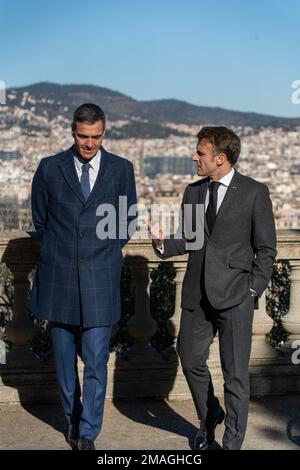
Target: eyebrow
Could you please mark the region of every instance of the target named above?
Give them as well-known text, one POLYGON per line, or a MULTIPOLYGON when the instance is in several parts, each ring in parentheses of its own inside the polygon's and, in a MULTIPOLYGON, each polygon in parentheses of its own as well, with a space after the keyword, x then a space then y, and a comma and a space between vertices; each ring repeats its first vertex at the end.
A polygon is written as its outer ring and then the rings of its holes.
POLYGON ((103 134, 96 135, 94 136, 90 136, 79 133, 77 133, 78 137, 85 138, 90 138, 88 137, 95 138, 101 138, 103 134))

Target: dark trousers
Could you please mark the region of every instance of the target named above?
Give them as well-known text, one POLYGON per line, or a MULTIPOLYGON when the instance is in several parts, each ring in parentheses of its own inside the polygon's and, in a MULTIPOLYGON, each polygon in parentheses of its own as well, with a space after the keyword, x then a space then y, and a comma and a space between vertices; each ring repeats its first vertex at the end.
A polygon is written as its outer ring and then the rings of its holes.
POLYGON ((207 362, 210 344, 212 343, 215 332, 218 331, 221 363, 224 380, 224 392, 226 412, 225 425, 225 433, 223 439, 223 448, 237 450, 241 448, 245 435, 247 422, 250 390, 249 389, 249 377, 248 368, 251 349, 252 327, 254 304, 254 299, 250 293, 240 305, 224 310, 217 310, 213 309, 205 296, 201 301, 198 308, 194 310, 182 310, 179 336, 177 346, 184 374, 188 382, 199 419, 203 423, 210 423, 219 408, 219 402, 214 394, 214 390, 207 362))
POLYGON ((68 424, 79 424, 79 436, 84 436, 90 440, 94 440, 100 432, 103 418, 104 403, 107 381, 107 364, 109 357, 109 344, 111 327, 79 328, 81 327, 55 323, 51 325, 52 340, 55 364, 59 389, 64 411, 68 424), (79 342, 81 347, 82 358, 84 363, 82 401, 81 398, 81 390, 78 376, 77 361, 77 355, 79 342))

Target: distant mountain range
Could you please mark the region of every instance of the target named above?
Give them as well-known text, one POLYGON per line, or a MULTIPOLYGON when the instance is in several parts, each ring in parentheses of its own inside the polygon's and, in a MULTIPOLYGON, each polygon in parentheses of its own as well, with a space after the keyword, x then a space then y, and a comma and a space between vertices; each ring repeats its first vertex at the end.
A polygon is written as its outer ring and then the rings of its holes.
POLYGON ((46 116, 51 119, 60 114, 70 118, 75 108, 85 102, 93 102, 100 105, 106 113, 110 121, 124 120, 129 122, 122 127, 113 128, 110 133, 112 138, 131 137, 152 137, 166 138, 170 133, 180 135, 185 133, 169 128, 166 123, 193 125, 211 124, 215 125, 238 126, 250 126, 256 131, 264 127, 282 128, 288 131, 300 126, 300 118, 286 118, 254 113, 233 111, 220 108, 199 106, 174 99, 147 101, 139 101, 118 92, 98 86, 88 85, 62 85, 51 83, 44 82, 22 87, 8 89, 7 104, 13 105, 27 109, 35 108, 34 114, 46 116), (31 99, 24 100, 24 92, 28 92, 31 99))

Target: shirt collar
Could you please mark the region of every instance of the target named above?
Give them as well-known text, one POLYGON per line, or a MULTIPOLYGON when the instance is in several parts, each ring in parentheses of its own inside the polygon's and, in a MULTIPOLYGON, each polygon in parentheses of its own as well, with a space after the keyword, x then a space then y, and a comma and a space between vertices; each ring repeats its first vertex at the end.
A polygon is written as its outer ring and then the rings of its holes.
MULTIPOLYGON (((235 172, 235 170, 233 167, 229 173, 228 173, 223 177, 219 180, 218 181, 218 182, 227 187, 228 187, 232 179, 235 172)), ((209 184, 214 180, 210 179, 209 184)))
MULTIPOLYGON (((101 152, 101 151, 102 150, 98 149, 97 153, 89 162, 90 165, 92 169, 98 171, 100 166, 101 152)), ((80 162, 76 154, 73 151, 74 160, 76 168, 80 171, 82 170, 83 163, 80 162)))

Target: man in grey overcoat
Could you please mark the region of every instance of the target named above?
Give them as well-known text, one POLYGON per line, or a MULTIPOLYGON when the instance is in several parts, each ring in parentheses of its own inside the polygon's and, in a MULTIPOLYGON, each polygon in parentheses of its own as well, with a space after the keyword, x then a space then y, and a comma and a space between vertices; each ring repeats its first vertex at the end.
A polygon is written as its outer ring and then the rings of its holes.
POLYGON ((120 318, 120 279, 122 264, 122 249, 135 230, 136 191, 133 166, 131 162, 108 152, 101 146, 105 131, 105 116, 101 108, 94 104, 87 103, 80 106, 74 113, 72 128, 74 144, 71 148, 56 155, 42 159, 33 178, 32 189, 32 216, 37 234, 41 241, 40 254, 28 308, 36 317, 50 321, 54 356, 59 388, 66 418, 69 426, 67 439, 72 448, 83 450, 94 450, 94 441, 101 429, 107 378, 107 368, 111 328, 120 318), (80 341, 84 365, 82 398, 77 369, 77 349, 80 341))

